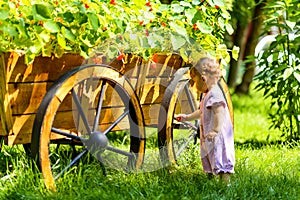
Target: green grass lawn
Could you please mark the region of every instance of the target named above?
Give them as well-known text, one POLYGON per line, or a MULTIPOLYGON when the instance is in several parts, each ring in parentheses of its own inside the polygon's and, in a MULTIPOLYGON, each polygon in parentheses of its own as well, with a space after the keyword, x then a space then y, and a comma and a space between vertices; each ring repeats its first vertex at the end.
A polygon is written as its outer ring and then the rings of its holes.
POLYGON ((282 139, 281 134, 278 130, 270 129, 270 123, 268 119, 268 113, 269 109, 270 101, 269 99, 264 99, 262 92, 251 91, 253 92, 248 96, 244 96, 232 95, 232 100, 234 108, 234 114, 235 136, 235 140, 237 143, 258 142, 264 143, 269 142, 274 142, 282 139))
POLYGON ((281 144, 275 142, 281 139, 278 131, 269 129, 270 124, 267 118, 268 102, 262 99, 261 94, 252 92, 252 96, 232 96, 235 112, 236 172, 232 177, 231 186, 228 187, 219 183, 218 179, 208 180, 202 170, 199 154, 199 143, 190 146, 178 159, 178 165, 145 173, 129 173, 107 169, 107 176, 104 176, 98 163, 94 162, 86 163, 80 163, 69 171, 57 183, 57 191, 49 191, 45 188, 41 175, 34 170, 30 161, 24 152, 22 146, 8 147, 4 146, 0 154, 0 199, 117 199, 164 199, 168 200, 179 199, 270 199, 287 199, 296 200, 300 199, 300 150, 299 143, 281 144))

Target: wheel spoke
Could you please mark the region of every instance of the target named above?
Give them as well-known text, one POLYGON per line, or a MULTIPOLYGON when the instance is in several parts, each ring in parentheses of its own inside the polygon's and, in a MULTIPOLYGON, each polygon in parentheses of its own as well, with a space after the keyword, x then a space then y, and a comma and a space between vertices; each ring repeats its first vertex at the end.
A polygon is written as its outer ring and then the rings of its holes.
POLYGON ((67 166, 57 175, 56 175, 54 179, 56 180, 57 179, 66 171, 71 167, 77 162, 79 161, 81 157, 85 155, 88 151, 88 149, 84 149, 81 153, 76 156, 68 165, 69 166, 67 166))
POLYGON ((101 110, 104 96, 105 92, 106 85, 106 81, 103 81, 101 87, 100 94, 98 102, 96 114, 93 128, 93 132, 97 131, 97 129, 100 117, 101 110))
POLYGON ((65 136, 72 139, 80 141, 82 138, 80 138, 80 137, 66 132, 56 128, 52 127, 51 130, 51 132, 57 133, 57 134, 65 136))
POLYGON ((76 105, 78 109, 78 111, 80 115, 82 118, 84 124, 87 130, 89 135, 91 134, 91 130, 86 117, 84 113, 83 109, 80 103, 80 101, 74 90, 75 89, 72 89, 72 94, 73 100, 74 100, 76 105))
POLYGON ((193 131, 189 136, 187 140, 182 144, 180 148, 176 153, 176 157, 178 157, 188 145, 191 141, 193 139, 196 137, 197 133, 196 131, 193 131))
POLYGON ((119 149, 109 146, 107 146, 106 149, 107 150, 120 154, 124 155, 125 156, 131 157, 134 155, 132 153, 119 149))
POLYGON ((124 117, 126 117, 127 114, 128 116, 129 110, 127 110, 120 116, 119 116, 115 122, 102 133, 105 134, 106 134, 112 130, 124 117))

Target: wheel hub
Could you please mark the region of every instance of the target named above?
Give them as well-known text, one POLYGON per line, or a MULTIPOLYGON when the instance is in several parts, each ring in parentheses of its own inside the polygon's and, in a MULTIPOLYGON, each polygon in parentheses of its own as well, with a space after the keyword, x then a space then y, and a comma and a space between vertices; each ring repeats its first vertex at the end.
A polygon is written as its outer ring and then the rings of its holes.
POLYGON ((107 146, 108 146, 108 139, 106 135, 100 132, 93 132, 90 136, 90 137, 86 143, 87 146, 92 153, 99 152, 100 150, 100 152, 104 151, 107 146))

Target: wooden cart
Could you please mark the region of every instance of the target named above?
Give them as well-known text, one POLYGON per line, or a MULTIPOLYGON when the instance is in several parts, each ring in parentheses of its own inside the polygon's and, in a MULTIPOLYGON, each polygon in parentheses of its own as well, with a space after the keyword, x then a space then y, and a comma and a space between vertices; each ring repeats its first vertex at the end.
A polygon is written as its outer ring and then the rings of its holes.
MULTIPOLYGON (((174 162, 192 135, 183 131, 174 131, 178 128, 184 128, 179 124, 175 125, 173 118, 176 113, 189 113, 197 108, 197 100, 199 96, 189 83, 189 67, 178 54, 158 55, 156 63, 146 62, 140 57, 128 54, 121 60, 115 60, 109 64, 101 57, 95 57, 97 64, 90 64, 78 55, 66 54, 59 59, 51 58, 37 57, 32 65, 24 65, 24 57, 15 52, 0 54, 1 120, 0 134, 7 145, 22 144, 37 161, 48 188, 55 188, 55 180, 86 154, 91 152, 102 163, 108 162, 113 166, 116 162, 122 169, 141 169, 143 164, 146 146, 146 128, 151 127, 157 129, 157 146, 160 151, 162 165, 174 162), (73 152, 70 157, 62 160, 61 155, 69 155, 64 152, 73 152), (177 138, 176 133, 184 141, 179 144, 177 138)), ((223 79, 221 83, 232 111, 232 107, 228 90, 223 79)))

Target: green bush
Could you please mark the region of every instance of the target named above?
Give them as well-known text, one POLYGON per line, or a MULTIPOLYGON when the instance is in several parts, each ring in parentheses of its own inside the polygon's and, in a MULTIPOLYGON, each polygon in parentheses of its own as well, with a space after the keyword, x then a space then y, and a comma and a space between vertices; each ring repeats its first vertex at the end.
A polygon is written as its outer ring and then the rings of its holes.
POLYGON ((299 1, 293 0, 286 0, 282 1, 272 1, 267 4, 266 9, 267 20, 265 22, 265 30, 272 30, 275 26, 278 30, 278 34, 275 39, 263 53, 258 61, 258 65, 264 69, 255 78, 260 81, 256 88, 259 90, 263 90, 266 98, 271 98, 270 114, 269 115, 272 123, 271 127, 281 130, 287 140, 299 139, 300 135, 300 54, 300 36, 299 32, 300 28, 300 20, 299 22, 300 10, 299 1))

